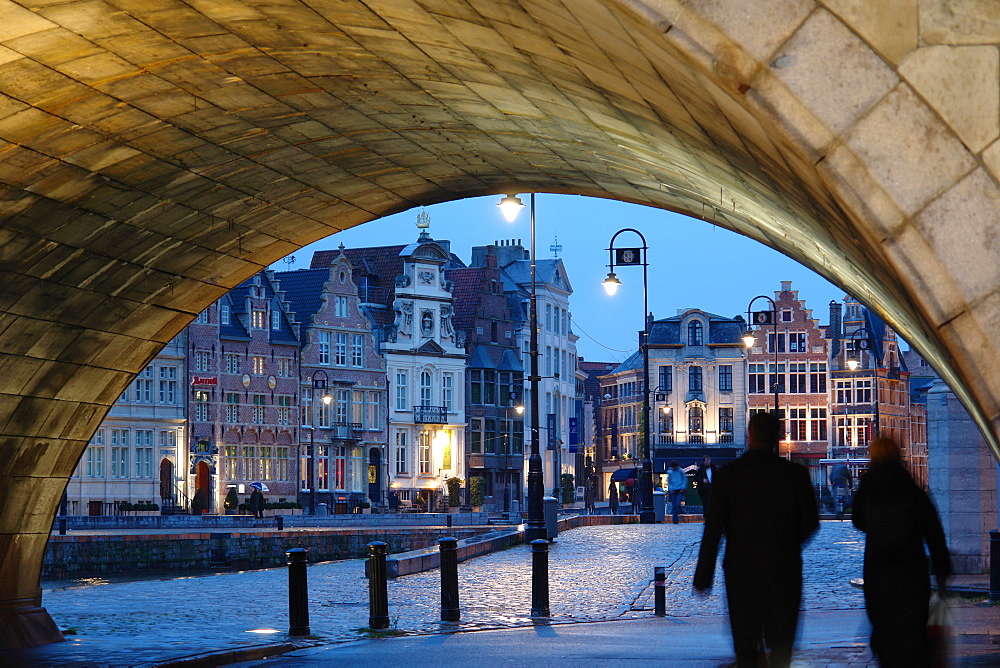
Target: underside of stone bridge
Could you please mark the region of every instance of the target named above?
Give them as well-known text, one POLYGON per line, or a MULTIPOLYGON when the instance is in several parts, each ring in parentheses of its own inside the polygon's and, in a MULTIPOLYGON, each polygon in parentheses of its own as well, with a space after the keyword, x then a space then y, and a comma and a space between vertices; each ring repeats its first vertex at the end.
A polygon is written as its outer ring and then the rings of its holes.
POLYGON ((85 445, 112 403, 155 353, 209 303, 262 268, 301 247, 343 229, 411 207, 476 195, 536 191, 598 196, 681 212, 753 237, 811 267, 873 307, 931 361, 969 407, 994 449, 1000 432, 1000 268, 997 243, 1000 9, 984 0, 755 0, 3 0, 0 14, 0 648, 58 640, 61 636, 40 604, 39 570, 57 503, 85 445))

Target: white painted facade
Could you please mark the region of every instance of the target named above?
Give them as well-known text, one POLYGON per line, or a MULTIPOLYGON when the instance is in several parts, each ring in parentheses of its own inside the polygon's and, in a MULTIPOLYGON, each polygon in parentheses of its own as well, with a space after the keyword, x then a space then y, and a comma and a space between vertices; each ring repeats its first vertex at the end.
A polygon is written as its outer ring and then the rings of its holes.
POLYGON ((445 480, 451 477, 465 478, 464 444, 465 430, 465 346, 452 323, 453 312, 451 286, 445 279, 445 268, 450 256, 446 248, 422 235, 421 240, 402 249, 403 273, 396 279, 393 322, 382 344, 389 382, 389 465, 391 486, 403 505, 417 504, 421 498, 430 510, 441 503, 446 493, 445 480))

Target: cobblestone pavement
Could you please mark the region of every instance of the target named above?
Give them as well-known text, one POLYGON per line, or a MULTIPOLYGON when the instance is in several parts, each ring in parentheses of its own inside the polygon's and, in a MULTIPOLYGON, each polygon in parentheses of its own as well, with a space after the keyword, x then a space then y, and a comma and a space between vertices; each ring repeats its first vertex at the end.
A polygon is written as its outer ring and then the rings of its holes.
MULTIPOLYGON (((175 636, 179 644, 188 644, 194 636, 202 642, 248 643, 264 639, 252 630, 273 629, 283 635, 287 628, 287 572, 281 569, 124 581, 96 579, 44 583, 44 604, 60 627, 87 636, 139 636, 156 633, 164 642, 175 636)), ((720 568, 713 597, 694 597, 691 584, 702 524, 588 526, 561 534, 550 550, 550 603, 553 623, 623 619, 652 615, 651 582, 653 566, 667 566, 667 616, 677 617, 725 615, 725 605, 720 568)), ((393 628, 410 634, 530 625, 530 550, 523 545, 459 564, 462 622, 451 624, 439 622, 440 576, 436 570, 389 581, 389 615, 393 628)), ((847 522, 824 522, 805 552, 804 610, 860 609, 863 605, 861 593, 848 582, 860 576, 863 536, 847 522)), ((315 639, 330 642, 357 638, 368 621, 368 591, 363 559, 314 564, 308 570, 310 594, 310 623, 315 639)))

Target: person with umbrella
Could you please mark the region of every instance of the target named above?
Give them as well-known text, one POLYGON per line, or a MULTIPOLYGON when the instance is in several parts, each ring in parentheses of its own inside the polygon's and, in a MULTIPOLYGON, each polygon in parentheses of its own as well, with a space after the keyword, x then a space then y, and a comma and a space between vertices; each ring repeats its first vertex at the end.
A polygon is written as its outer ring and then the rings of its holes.
POLYGON ((261 482, 254 482, 249 485, 253 490, 250 496, 248 505, 248 509, 252 515, 259 518, 263 517, 264 504, 265 504, 263 492, 268 490, 267 486, 261 482))

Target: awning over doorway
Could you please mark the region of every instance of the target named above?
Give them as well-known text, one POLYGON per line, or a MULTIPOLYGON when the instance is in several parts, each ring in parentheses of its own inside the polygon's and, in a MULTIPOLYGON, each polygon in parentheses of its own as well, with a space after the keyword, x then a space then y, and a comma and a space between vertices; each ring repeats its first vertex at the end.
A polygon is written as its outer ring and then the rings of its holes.
POLYGON ((638 479, 639 469, 635 468, 631 468, 629 469, 619 469, 613 472, 610 479, 611 482, 624 482, 629 479, 638 479))

